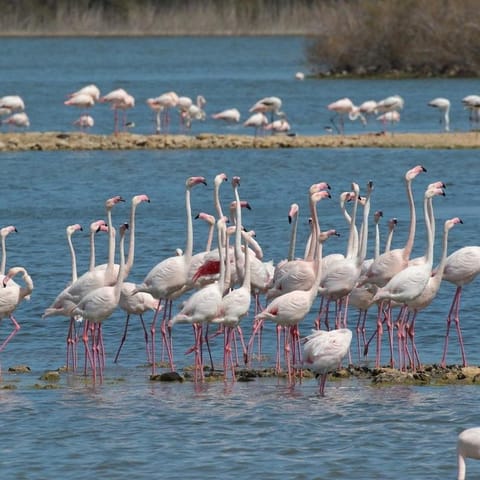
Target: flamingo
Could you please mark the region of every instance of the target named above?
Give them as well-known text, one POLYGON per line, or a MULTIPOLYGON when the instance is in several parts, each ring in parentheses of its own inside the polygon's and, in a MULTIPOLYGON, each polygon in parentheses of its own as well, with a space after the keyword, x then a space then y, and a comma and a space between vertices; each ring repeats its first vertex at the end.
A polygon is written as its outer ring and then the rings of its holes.
POLYGON ((224 249, 219 246, 224 244, 226 229, 225 218, 220 218, 217 223, 220 265, 220 276, 218 282, 210 284, 193 293, 185 302, 179 312, 169 320, 168 325, 170 329, 177 323, 189 323, 194 327, 195 341, 194 349, 195 355, 195 378, 199 375, 203 380, 203 362, 201 350, 202 342, 202 324, 212 322, 218 315, 224 291, 225 269, 224 249))
POLYGON ((320 377, 319 388, 319 394, 323 397, 325 394, 325 386, 328 373, 338 368, 343 359, 347 354, 349 350, 352 338, 352 330, 345 328, 328 331, 320 330, 312 330, 312 333, 303 340, 304 361, 315 374, 320 377))
MULTIPOLYGON (((187 179, 185 183, 185 197, 187 236, 185 249, 182 255, 176 255, 163 260, 155 265, 146 276, 141 284, 137 284, 134 293, 139 292, 144 292, 149 293, 155 298, 159 300, 165 300, 163 312, 163 317, 161 330, 163 341, 166 346, 171 369, 174 370, 173 358, 169 344, 167 341, 166 332, 167 317, 170 313, 172 300, 172 296, 176 294, 184 288, 187 281, 188 270, 191 262, 193 250, 193 226, 191 209, 190 194, 192 188, 199 184, 207 184, 205 178, 200 176, 192 176, 187 179)), ((152 374, 155 374, 155 331, 159 308, 155 312, 153 320, 150 327, 151 339, 151 346, 152 374)))
POLYGON ((10 112, 16 112, 25 110, 25 105, 23 100, 21 96, 15 95, 8 95, 0 98, 0 109, 5 109, 10 112))
POLYGON ((152 99, 147 100, 147 104, 153 109, 156 114, 156 133, 160 133, 161 126, 164 125, 167 130, 170 123, 170 109, 175 107, 177 105, 179 97, 174 91, 170 91, 162 94, 152 99))
POLYGON ((404 100, 401 96, 397 95, 393 95, 383 99, 377 103, 376 108, 377 113, 385 113, 399 110, 403 109, 404 105, 404 100))
POLYGON ((450 102, 447 98, 437 97, 428 102, 428 106, 438 109, 441 115, 440 118, 440 124, 443 124, 443 128, 447 133, 450 129, 450 123, 449 116, 450 106, 450 102))
POLYGON ((278 115, 282 118, 269 123, 265 126, 265 130, 269 131, 270 130, 274 133, 286 133, 290 131, 291 127, 287 119, 286 120, 286 115, 282 113, 282 114, 278 115))
POLYGON ((238 109, 234 108, 230 108, 232 109, 227 109, 219 112, 212 115, 212 118, 218 120, 222 120, 228 123, 237 123, 240 121, 241 115, 238 109))
POLYGON ((399 122, 400 120, 400 114, 398 111, 394 110, 392 111, 388 111, 380 115, 376 118, 379 121, 385 126, 389 123, 393 126, 394 124, 399 122))
POLYGON ((127 124, 126 119, 126 110, 135 107, 135 100, 133 96, 132 96, 123 89, 119 88, 110 92, 104 96, 100 97, 99 102, 104 103, 110 103, 111 107, 114 111, 114 133, 117 134, 118 132, 118 110, 123 110, 123 128, 125 129, 127 124))
MULTIPOLYGON (((116 196, 109 199, 105 202, 105 206, 107 213, 107 220, 109 236, 108 260, 108 264, 100 268, 95 268, 86 272, 78 278, 76 282, 66 287, 56 298, 50 307, 45 310, 42 318, 58 315, 71 317, 69 313, 72 309, 81 299, 85 295, 91 290, 106 285, 113 284, 116 278, 115 273, 114 255, 115 243, 114 235, 111 218, 111 211, 113 207, 124 200, 121 196, 116 196)), ((91 256, 91 262, 93 257, 95 256, 91 256)))
POLYGON ((24 112, 19 112, 11 115, 4 120, 3 119, 2 124, 11 125, 9 126, 20 128, 28 128, 30 125, 30 121, 28 115, 24 112))
POLYGON ((333 125, 339 134, 344 135, 344 116, 348 115, 349 119, 353 121, 359 117, 364 124, 364 119, 362 114, 360 112, 358 107, 356 107, 350 99, 345 97, 329 104, 327 107, 328 110, 333 112, 334 116, 330 120, 333 125), (339 125, 336 125, 335 118, 339 117, 339 125))
POLYGON ((89 84, 79 89, 79 90, 68 95, 69 99, 79 95, 86 95, 90 96, 93 100, 94 102, 99 100, 100 98, 100 91, 98 87, 94 84, 89 84))
POLYGON ((263 130, 268 123, 268 120, 264 113, 260 112, 259 112, 252 114, 243 124, 244 127, 251 127, 255 128, 255 137, 263 130))
MULTIPOLYGON (((408 308, 408 316, 412 313, 412 319, 407 332, 411 340, 413 352, 418 357, 414 342, 414 326, 418 312, 428 307, 432 302, 438 293, 442 280, 447 258, 448 240, 448 236, 449 232, 455 225, 463 223, 461 219, 457 217, 445 221, 443 234, 442 253, 441 258, 438 266, 430 277, 421 295, 411 300, 407 300, 405 303, 408 308)), ((445 367, 445 358, 441 366, 445 367)), ((418 358, 417 358, 418 365, 421 366, 418 358)))
POLYGON ((250 113, 266 113, 271 112, 271 122, 273 122, 273 118, 274 114, 278 115, 281 113, 280 110, 282 106, 282 101, 279 97, 273 96, 265 97, 257 101, 249 110, 250 113))
POLYGON ((89 115, 83 114, 78 119, 73 122, 73 125, 79 127, 81 131, 85 131, 93 127, 95 123, 93 117, 89 115))
POLYGON ((366 123, 368 118, 376 114, 377 114, 377 102, 374 100, 367 100, 363 102, 358 106, 359 111, 363 116, 365 120, 365 124, 366 123))
POLYGON ((301 81, 305 79, 305 74, 302 72, 300 71, 295 73, 295 79, 301 81))
POLYGON ((465 109, 469 110, 469 120, 472 128, 476 128, 480 120, 480 95, 468 95, 462 99, 462 103, 465 109))
MULTIPOLYGON (((88 354, 93 374, 93 380, 96 381, 97 359, 101 380, 103 377, 103 360, 100 360, 99 354, 104 355, 102 335, 102 325, 105 320, 109 318, 117 307, 120 299, 122 285, 125 275, 124 270, 125 266, 124 243, 126 230, 128 229, 128 224, 123 224, 120 228, 120 266, 116 280, 114 285, 104 286, 89 291, 69 313, 72 317, 76 315, 80 316, 90 324, 93 324, 92 337, 92 350, 88 354)), ((84 342, 87 343, 87 324, 84 335, 84 342)))
POLYGON ((14 327, 12 331, 2 343, 0 346, 0 353, 16 334, 19 330, 20 326, 13 314, 15 310, 22 300, 30 297, 34 287, 32 279, 25 268, 21 267, 12 267, 3 278, 2 282, 4 288, 0 288, 0 319, 9 318, 14 327), (11 281, 17 274, 21 274, 25 286, 20 286, 15 282, 11 281))
MULTIPOLYGON (((428 283, 431 276, 433 261, 433 254, 434 238, 433 238, 428 209, 428 199, 436 195, 441 195, 445 192, 440 188, 435 187, 426 189, 425 196, 425 218, 427 234, 427 250, 425 261, 408 266, 393 276, 388 283, 377 290, 372 301, 375 302, 386 300, 390 303, 392 301, 402 304, 413 300, 421 295, 428 283)), ((399 351, 401 358, 401 368, 404 369, 402 362, 403 353, 405 350, 403 342, 403 334, 404 326, 401 322, 399 326, 399 351)), ((391 309, 388 307, 387 316, 387 325, 392 321, 388 318, 391 314, 391 309)))
POLYGON ((477 460, 480 460, 480 427, 473 427, 464 430, 458 435, 457 444, 457 457, 458 471, 457 480, 465 480, 466 470, 466 459, 469 458, 477 460))
MULTIPOLYGON (((410 255, 413 248, 416 226, 416 215, 411 182, 421 173, 427 171, 423 166, 417 165, 405 173, 405 181, 410 213, 410 223, 409 234, 404 247, 386 251, 373 261, 367 271, 359 280, 357 286, 361 286, 367 283, 373 284, 379 287, 385 286, 390 279, 396 274, 408 266, 410 255)), ((383 306, 381 301, 378 306, 377 325, 377 366, 379 366, 381 337, 383 332, 381 315, 383 306)), ((391 362, 393 362, 393 348, 392 325, 387 323, 389 332, 391 355, 391 362)))
POLYGON ((64 105, 71 106, 83 109, 87 109, 91 107, 95 104, 95 100, 91 95, 87 94, 80 94, 72 96, 64 102, 64 105))
MULTIPOLYGON (((283 327, 290 327, 289 339, 285 338, 284 352, 287 365, 287 369, 289 380, 292 374, 290 363, 290 348, 293 347, 293 358, 295 361, 295 357, 298 335, 298 323, 303 320, 310 310, 314 300, 316 298, 321 277, 321 255, 323 242, 330 236, 331 231, 321 236, 319 230, 318 222, 314 220, 314 236, 317 240, 317 248, 314 262, 315 274, 314 282, 307 290, 293 290, 283 294, 275 298, 269 303, 265 309, 255 316, 253 331, 248 345, 249 357, 255 336, 262 326, 264 321, 268 319, 277 324, 277 352, 276 371, 280 372, 280 335, 283 327)), ((320 200, 331 197, 328 191, 315 192, 311 196, 311 206, 312 210, 316 210, 316 204, 320 200)))
POLYGON ((456 289, 447 318, 447 326, 443 353, 441 365, 445 367, 448 347, 449 333, 452 320, 454 321, 456 327, 462 358, 463 367, 467 366, 467 360, 464 347, 463 338, 460 327, 460 310, 461 296, 464 286, 472 282, 480 272, 480 246, 467 246, 454 251, 447 259, 443 275, 443 279, 455 285, 456 289))

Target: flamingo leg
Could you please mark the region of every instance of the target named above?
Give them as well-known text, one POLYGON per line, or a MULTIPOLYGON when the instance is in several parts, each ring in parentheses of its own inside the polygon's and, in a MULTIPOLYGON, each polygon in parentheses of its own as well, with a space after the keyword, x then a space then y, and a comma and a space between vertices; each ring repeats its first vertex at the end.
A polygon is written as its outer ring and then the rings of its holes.
POLYGON ((1 345, 0 348, 0 352, 1 352, 13 337, 17 334, 21 327, 13 316, 14 315, 10 315, 10 319, 14 327, 14 328, 8 336, 1 345))
POLYGON ((117 363, 119 355, 127 336, 128 326, 129 324, 130 314, 127 314, 127 316, 125 324, 124 332, 119 346, 114 360, 114 363, 117 363))

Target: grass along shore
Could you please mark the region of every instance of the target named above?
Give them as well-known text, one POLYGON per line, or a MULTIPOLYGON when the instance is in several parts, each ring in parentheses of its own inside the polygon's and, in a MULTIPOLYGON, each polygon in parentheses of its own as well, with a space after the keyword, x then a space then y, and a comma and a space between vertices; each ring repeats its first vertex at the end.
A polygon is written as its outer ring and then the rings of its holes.
POLYGON ((153 135, 146 135, 127 133, 104 135, 87 134, 78 132, 67 133, 63 132, 23 132, 19 133, 0 133, 0 151, 26 151, 37 150, 41 151, 68 150, 122 150, 169 149, 237 149, 260 148, 401 148, 428 149, 480 149, 480 132, 430 133, 398 133, 303 136, 270 135, 256 137, 249 135, 229 135, 202 133, 194 136, 165 134, 153 135))

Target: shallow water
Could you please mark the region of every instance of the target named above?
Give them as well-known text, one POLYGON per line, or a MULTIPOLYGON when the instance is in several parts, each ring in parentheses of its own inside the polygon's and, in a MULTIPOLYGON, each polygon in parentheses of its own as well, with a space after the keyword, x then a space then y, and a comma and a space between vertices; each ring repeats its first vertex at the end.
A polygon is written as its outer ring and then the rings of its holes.
MULTIPOLYGON (((7 238, 7 266, 25 265, 36 284, 30 301, 22 303, 15 315, 23 328, 1 354, 2 384, 16 388, 0 390, 4 429, 0 467, 5 478, 84 478, 93 474, 97 479, 164 478, 209 478, 314 479, 437 479, 455 477, 455 441, 460 430, 477 424, 477 386, 406 386, 374 387, 367 380, 353 379, 327 382, 325 398, 319 397, 316 380, 305 380, 291 387, 282 379, 260 379, 244 383, 150 383, 142 333, 134 318, 118 366, 112 362, 123 329, 124 315, 118 311, 104 325, 107 360, 104 383, 93 388, 90 380, 78 375, 63 375, 56 389, 43 389, 42 372, 64 365, 67 321, 59 317, 42 320, 40 315, 70 279, 70 260, 65 239, 65 226, 78 221, 85 229, 74 236, 80 272, 88 267, 88 224, 98 218, 105 218, 104 200, 118 193, 128 200, 112 211, 116 226, 129 218, 129 199, 137 193, 148 193, 152 203, 140 205, 137 211, 136 259, 129 280, 139 282, 156 263, 185 245, 184 183, 188 175, 205 175, 209 186, 196 186, 192 193, 192 212, 213 212, 213 177, 220 172, 241 176, 240 196, 253 206, 243 214, 246 227, 255 229, 266 260, 278 261, 286 257, 289 239, 288 208, 293 201, 301 205, 297 255, 301 255, 308 232, 307 188, 314 182, 327 181, 332 185, 332 199, 318 206, 322 228, 336 228, 343 235, 326 243, 325 252, 345 251, 347 228, 338 208, 338 195, 356 181, 364 192, 367 181, 373 180, 372 211, 383 209, 382 243, 385 237, 387 219, 396 216, 399 221, 393 246, 402 246, 408 233, 408 213, 403 177, 406 170, 419 163, 428 169, 413 184, 418 221, 414 256, 424 254, 425 238, 421 205, 425 186, 438 179, 447 183, 447 197, 434 200, 437 219, 437 261, 443 221, 457 215, 465 222, 451 231, 449 251, 477 242, 479 228, 477 180, 477 152, 355 149, 258 151, 25 152, 1 154, 3 181, 1 209, 2 225, 14 224, 19 231, 7 238), (8 366, 29 364, 31 373, 9 374, 8 366)), ((8 40, 20 57, 42 53, 37 43, 47 42, 51 53, 51 71, 63 71, 63 75, 47 75, 38 68, 41 56, 29 65, 14 61, 10 70, 0 69, 0 89, 45 93, 27 101, 46 129, 63 129, 73 114, 57 100, 68 91, 92 79, 107 89, 128 80, 126 86, 143 84, 143 92, 161 93, 178 81, 179 90, 213 92, 222 84, 221 98, 243 97, 245 109, 258 97, 278 92, 287 98, 296 98, 312 112, 297 127, 311 132, 325 120, 312 121, 315 104, 322 109, 327 97, 340 97, 348 84, 358 96, 380 92, 376 82, 331 82, 335 89, 319 94, 314 106, 308 99, 311 89, 323 90, 324 82, 294 82, 291 76, 301 65, 301 40, 282 39, 231 39, 218 43, 227 52, 225 64, 213 61, 207 48, 214 40, 110 40, 8 40), (166 54, 171 43, 190 52, 186 62, 171 54, 152 68, 152 52, 166 54), (124 62, 106 51, 125 51, 138 68, 127 68, 124 62), (93 58, 74 61, 73 54, 83 46, 95 51, 93 58), (231 62, 244 66, 233 82, 231 62), (57 106, 37 106, 53 95, 57 106), (272 54, 282 46, 284 62, 272 54)), ((454 288, 444 283, 434 304, 419 315, 416 332, 418 349, 424 364, 440 361, 446 316, 454 288)), ((476 319, 480 306, 476 290, 478 280, 464 289, 462 323, 469 363, 480 365, 476 319)), ((448 84, 457 95, 470 82, 382 82, 394 91, 426 96, 448 84)), ((180 369, 194 360, 183 353, 192 343, 191 328, 179 324, 174 331, 174 355, 180 369)), ((275 340, 273 327, 268 324, 264 335, 265 365, 273 364, 275 340)), ((194 221, 194 250, 202 249, 207 235, 206 225, 194 221)), ((447 363, 461 362, 455 334, 452 335, 447 363)), ((226 209, 233 196, 229 183, 221 188, 222 203, 226 209)), ((97 259, 106 259, 106 237, 97 239, 97 259)), ((300 327, 303 335, 309 332, 319 303, 300 327)), ((221 338, 212 344, 216 365, 221 365, 221 338)), ((468 463, 469 478, 480 474, 480 464, 468 463)), ((138 128, 148 130, 148 110, 138 120, 138 128)), ((0 334, 3 339, 11 328, 7 319, 0 324, 0 334)), ((423 129, 432 126, 424 111, 423 129)), ((368 255, 374 253, 372 228, 368 255)), ((356 317, 351 311, 350 325, 355 325, 356 317)), ((248 332, 251 316, 243 322, 248 332)), ((373 312, 367 327, 372 332, 373 312)))

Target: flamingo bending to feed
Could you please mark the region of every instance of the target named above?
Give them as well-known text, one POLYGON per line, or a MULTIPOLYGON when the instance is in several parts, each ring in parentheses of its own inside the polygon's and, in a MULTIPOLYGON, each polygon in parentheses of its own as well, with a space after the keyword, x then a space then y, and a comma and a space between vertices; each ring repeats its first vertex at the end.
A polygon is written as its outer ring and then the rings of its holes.
POLYGON ((325 386, 328 373, 338 368, 344 358, 347 354, 349 350, 352 338, 352 331, 345 328, 327 331, 321 330, 312 330, 312 333, 304 339, 304 363, 318 376, 320 376, 319 389, 319 395, 325 396, 325 386))
POLYGON ((19 330, 20 326, 13 314, 18 305, 20 304, 23 299, 29 298, 34 288, 32 279, 25 268, 21 267, 12 267, 3 278, 1 287, 0 288, 0 319, 6 318, 8 317, 13 324, 14 328, 4 341, 0 344, 0 352, 2 351, 19 330), (15 282, 11 281, 17 274, 21 274, 25 286, 20 286, 15 282))
POLYGON ((443 128, 447 133, 450 129, 450 121, 449 116, 450 106, 450 102, 447 98, 437 97, 428 102, 428 106, 438 109, 441 115, 440 118, 440 124, 443 124, 443 128))
POLYGON ((350 120, 355 121, 358 117, 365 124, 365 120, 363 116, 358 107, 354 105, 352 101, 348 98, 343 98, 331 103, 327 107, 328 110, 333 112, 334 116, 330 120, 333 125, 339 134, 344 135, 344 116, 347 114, 350 120), (338 117, 339 119, 339 125, 334 121, 338 117))

